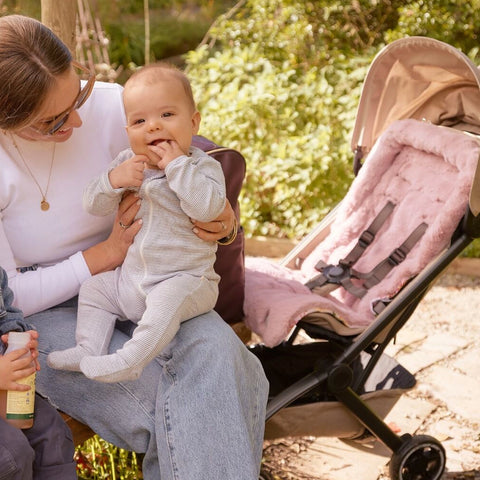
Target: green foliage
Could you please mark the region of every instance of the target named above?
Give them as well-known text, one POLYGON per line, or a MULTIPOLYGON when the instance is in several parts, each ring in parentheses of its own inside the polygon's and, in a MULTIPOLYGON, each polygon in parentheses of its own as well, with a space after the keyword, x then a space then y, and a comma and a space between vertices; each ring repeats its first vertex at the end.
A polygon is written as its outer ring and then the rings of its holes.
MULTIPOLYGON (((197 46, 208 30, 216 15, 230 6, 234 0, 149 0, 150 44, 150 57, 152 61, 179 56, 197 46)), ((145 33, 144 0, 97 0, 96 5, 98 13, 110 42, 109 53, 112 64, 127 67, 132 63, 136 65, 143 65, 145 58, 145 33)))
POLYGON ((407 35, 413 35, 428 36, 442 41, 461 49, 465 53, 478 61, 478 46, 480 34, 480 0, 417 0, 406 4, 398 9, 399 17, 397 25, 385 34, 385 39, 389 42, 407 35))
POLYGON ((84 443, 76 448, 75 455, 75 460, 77 464, 77 475, 80 480, 122 479, 125 480, 141 480, 143 476, 141 469, 141 461, 136 453, 124 450, 109 443, 95 435, 84 443))
POLYGON ((480 239, 476 239, 462 252, 461 256, 464 257, 476 258, 480 258, 480 239))
POLYGON ((241 207, 244 227, 248 235, 303 236, 343 197, 351 180, 351 157, 346 135, 352 128, 360 88, 371 56, 351 62, 344 56, 332 57, 327 49, 318 47, 318 27, 309 21, 318 19, 312 2, 276 1, 250 1, 234 18, 221 20, 209 33, 216 42, 214 49, 203 46, 187 56, 188 74, 193 84, 202 117, 201 133, 219 142, 240 149, 247 159, 247 178, 241 197, 241 207))
POLYGON ((378 1, 366 0, 356 0, 349 2, 324 0, 315 2, 320 22, 318 28, 321 41, 332 53, 339 52, 354 56, 371 48, 383 44, 383 33, 390 28, 394 28, 398 20, 398 8, 405 4, 405 0, 383 0, 378 1))
MULTIPOLYGON (((177 56, 196 47, 208 29, 208 21, 196 22, 189 20, 174 22, 169 18, 164 18, 158 15, 152 16, 151 39, 151 61, 177 56)), ((143 19, 134 18, 117 20, 113 23, 105 23, 105 30, 110 41, 109 53, 112 64, 127 66, 131 63, 138 65, 143 65, 145 60, 145 29, 143 19)))

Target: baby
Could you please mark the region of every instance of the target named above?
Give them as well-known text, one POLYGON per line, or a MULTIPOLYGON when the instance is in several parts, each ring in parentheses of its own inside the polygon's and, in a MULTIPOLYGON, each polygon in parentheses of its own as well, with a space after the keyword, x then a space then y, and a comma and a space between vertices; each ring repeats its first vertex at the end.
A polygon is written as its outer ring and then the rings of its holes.
MULTIPOLYGON (((125 192, 135 189, 142 201, 138 216, 144 223, 129 249, 123 265, 114 270, 96 275, 84 282, 80 290, 76 337, 77 347, 48 355, 48 365, 53 368, 80 371, 90 378, 106 382, 138 379, 146 364, 163 351, 178 331, 181 322, 191 319, 214 308, 218 295, 218 276, 213 269, 217 244, 199 239, 193 232, 191 220, 212 221, 223 211, 226 201, 225 179, 219 162, 191 145, 192 138, 199 130, 200 114, 196 108, 189 80, 181 71, 165 63, 157 63, 142 68, 130 77, 125 86, 123 97, 127 121, 127 131, 131 148, 120 153, 107 171, 87 185, 83 206, 94 215, 113 214, 125 192), (137 324, 131 339, 118 351, 108 354, 108 347, 117 320, 130 320, 137 324)), ((122 228, 130 227, 120 223, 122 228)))

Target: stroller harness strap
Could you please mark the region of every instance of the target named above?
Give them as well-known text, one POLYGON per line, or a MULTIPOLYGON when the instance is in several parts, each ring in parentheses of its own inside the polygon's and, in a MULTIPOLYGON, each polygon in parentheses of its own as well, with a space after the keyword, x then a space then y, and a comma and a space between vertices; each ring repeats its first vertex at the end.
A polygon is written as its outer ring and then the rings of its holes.
POLYGON ((361 272, 351 268, 359 259, 367 248, 373 243, 375 236, 394 210, 395 204, 389 201, 378 214, 367 229, 363 231, 356 244, 349 254, 336 265, 328 265, 321 260, 314 267, 321 272, 305 284, 312 292, 323 296, 341 286, 351 294, 358 298, 362 298, 369 289, 385 278, 392 269, 404 261, 410 251, 422 237, 428 226, 424 221, 414 229, 401 245, 393 250, 388 257, 381 261, 369 272, 361 272), (355 284, 351 279, 356 279, 360 281, 355 284))
MULTIPOLYGON (((342 260, 338 263, 349 267, 356 263, 368 246, 372 243, 375 238, 375 236, 393 211, 396 205, 389 201, 378 214, 368 228, 362 232, 356 244, 350 253, 342 260)), ((317 269, 318 263, 316 267, 317 269)))
POLYGON ((404 261, 409 252, 422 237, 429 226, 424 222, 415 228, 411 234, 407 238, 399 247, 392 251, 392 253, 369 272, 365 278, 364 287, 367 289, 377 284, 395 267, 404 261))

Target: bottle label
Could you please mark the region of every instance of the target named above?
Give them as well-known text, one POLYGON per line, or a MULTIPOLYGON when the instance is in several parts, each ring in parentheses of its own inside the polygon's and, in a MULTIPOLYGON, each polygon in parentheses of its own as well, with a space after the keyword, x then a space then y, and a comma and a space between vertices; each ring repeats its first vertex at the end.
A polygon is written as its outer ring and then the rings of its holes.
POLYGON ((32 419, 34 416, 35 383, 35 372, 29 376, 18 381, 17 383, 28 385, 32 388, 27 391, 7 391, 6 419, 32 419))

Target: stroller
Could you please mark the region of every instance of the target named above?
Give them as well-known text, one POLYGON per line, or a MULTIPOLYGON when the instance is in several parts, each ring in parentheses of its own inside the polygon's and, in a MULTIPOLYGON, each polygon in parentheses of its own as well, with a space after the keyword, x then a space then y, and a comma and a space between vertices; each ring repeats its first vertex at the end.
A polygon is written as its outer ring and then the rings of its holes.
POLYGON ((480 72, 464 54, 443 42, 424 37, 410 37, 393 42, 382 50, 373 61, 364 83, 352 140, 357 175, 343 201, 279 264, 258 257, 246 260, 245 323, 263 342, 250 348, 261 360, 271 385, 267 413, 266 438, 307 435, 354 438, 368 432, 384 443, 392 452, 389 468, 391 480, 440 479, 447 460, 441 442, 428 435, 396 435, 383 419, 400 396, 416 384, 413 375, 386 354, 385 349, 412 314, 432 284, 452 261, 480 234, 480 173, 477 169, 480 150, 480 72))

